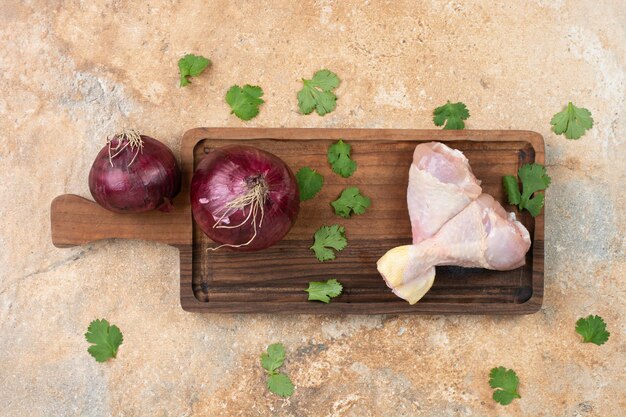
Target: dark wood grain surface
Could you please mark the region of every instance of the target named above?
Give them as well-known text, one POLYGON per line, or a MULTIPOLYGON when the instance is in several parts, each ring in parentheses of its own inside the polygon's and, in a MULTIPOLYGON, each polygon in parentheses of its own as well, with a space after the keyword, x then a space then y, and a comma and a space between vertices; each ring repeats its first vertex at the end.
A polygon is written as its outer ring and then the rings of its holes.
POLYGON ((391 313, 527 314, 537 311, 541 306, 543 295, 543 214, 534 219, 524 212, 520 217, 534 240, 525 266, 512 271, 493 271, 452 267, 438 267, 434 286, 420 302, 412 306, 392 294, 376 270, 376 260, 392 247, 410 243, 410 224, 406 204, 406 188, 413 149, 421 141, 441 141, 465 153, 485 192, 491 194, 509 210, 501 184, 501 176, 515 173, 521 164, 531 162, 544 163, 544 144, 540 134, 526 131, 469 131, 334 129, 278 129, 200 128, 188 131, 183 137, 181 155, 184 176, 182 193, 175 201, 176 209, 171 213, 152 212, 147 215, 122 215, 111 213, 80 197, 68 195, 58 197, 52 204, 52 236, 55 246, 69 246, 110 237, 148 239, 166 243, 180 248, 181 285, 180 290, 182 308, 189 311, 204 312, 368 314, 391 313), (213 243, 193 224, 188 197, 188 189, 195 164, 213 148, 236 142, 259 147, 280 156, 295 172, 302 166, 310 166, 322 174, 326 180, 323 189, 314 199, 302 203, 298 220, 288 235, 278 244, 261 252, 206 251, 213 243), (332 261, 319 263, 310 249, 314 232, 321 226, 336 223, 345 226, 349 245, 332 261), (372 201, 372 207, 363 215, 345 219, 335 215, 330 204, 346 186, 358 186, 372 201), (358 167, 352 178, 344 179, 332 173, 326 161, 326 152, 329 145, 340 137, 349 142, 358 167), (312 280, 324 280, 336 277, 344 286, 344 293, 329 304, 307 301, 306 284, 312 280))

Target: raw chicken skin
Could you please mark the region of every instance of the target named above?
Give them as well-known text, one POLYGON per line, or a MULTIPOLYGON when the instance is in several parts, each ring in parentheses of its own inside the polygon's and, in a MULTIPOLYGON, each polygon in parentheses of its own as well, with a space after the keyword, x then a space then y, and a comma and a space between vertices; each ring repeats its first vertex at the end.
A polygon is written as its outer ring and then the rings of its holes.
POLYGON ((499 270, 512 270, 525 264, 525 256, 531 245, 530 235, 524 226, 516 220, 514 213, 507 213, 502 206, 489 195, 482 193, 480 182, 473 175, 467 159, 460 151, 452 149, 440 143, 433 142, 419 145, 415 149, 413 162, 410 167, 407 199, 412 226, 413 244, 393 248, 377 261, 377 267, 387 284, 395 294, 413 304, 423 297, 433 284, 435 277, 435 265, 451 265, 499 270))
POLYGON ((377 264, 380 273, 395 294, 413 304, 419 300, 433 284, 435 275, 435 265, 454 265, 466 267, 478 267, 497 270, 512 270, 525 264, 525 256, 531 244, 529 233, 523 225, 515 219, 512 212, 510 216, 497 201, 487 194, 482 195, 449 221, 432 237, 416 245, 407 245, 392 249, 379 260, 377 264))
POLYGON ((412 228, 413 243, 416 244, 434 235, 447 221, 460 212, 472 201, 478 197, 482 191, 480 183, 473 174, 467 158, 459 151, 437 142, 419 144, 415 150, 409 172, 409 182, 407 194, 407 201, 412 228))

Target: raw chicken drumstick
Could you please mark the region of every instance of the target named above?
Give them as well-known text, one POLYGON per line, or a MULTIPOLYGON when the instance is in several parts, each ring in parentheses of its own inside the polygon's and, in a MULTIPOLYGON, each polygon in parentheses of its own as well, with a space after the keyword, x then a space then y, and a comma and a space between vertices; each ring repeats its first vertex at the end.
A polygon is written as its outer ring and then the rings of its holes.
POLYGON ((452 149, 442 143, 432 142, 418 145, 413 153, 413 162, 410 167, 407 200, 413 235, 413 243, 415 244, 434 235, 447 221, 460 212, 472 201, 482 193, 480 183, 473 174, 467 158, 460 151, 452 149))
POLYGON ((433 285, 436 265, 452 265, 500 270, 510 270, 522 266, 531 243, 529 234, 525 227, 515 219, 514 213, 507 213, 501 205, 488 194, 475 195, 476 189, 481 190, 464 156, 459 152, 439 143, 420 144, 416 149, 410 173, 407 197, 415 244, 393 248, 377 261, 378 270, 395 294, 414 305, 433 285), (448 196, 452 202, 451 206, 446 206, 444 196, 448 196), (425 179, 430 185, 415 184, 425 179), (433 181, 432 177, 436 178, 440 185, 433 181))

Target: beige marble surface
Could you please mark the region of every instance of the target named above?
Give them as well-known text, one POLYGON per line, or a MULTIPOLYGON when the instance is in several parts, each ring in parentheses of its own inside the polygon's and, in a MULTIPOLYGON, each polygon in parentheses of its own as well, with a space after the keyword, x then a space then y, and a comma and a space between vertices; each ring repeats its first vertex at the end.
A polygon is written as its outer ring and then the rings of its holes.
POLYGON ((119 1, 3 0, 0 4, 0 414, 4 416, 496 416, 618 417, 626 414, 625 282, 625 124, 626 5, 623 0, 607 1, 539 0, 520 2, 462 1, 184 1, 119 1), (327 317, 252 315, 201 315, 182 312, 178 298, 178 254, 175 248, 141 241, 106 241, 71 249, 55 249, 50 242, 49 203, 57 194, 72 193, 89 196, 86 178, 92 161, 107 135, 127 124, 158 138, 176 150, 184 130, 199 126, 430 128, 432 109, 449 99, 465 101, 471 112, 468 128, 534 129, 546 138, 547 163, 552 180, 546 211, 546 294, 542 312, 524 317, 406 316, 327 317), (342 77, 337 110, 325 117, 298 115, 295 97, 300 78, 326 66, 342 77), (274 341, 283 341, 289 354, 285 369, 298 388, 288 401, 266 393, 259 353, 274 341), (125 341, 116 360, 99 365, 87 353, 83 335, 90 320, 103 316, 122 328, 125 341), (549 120, 569 99, 591 110, 597 125, 578 142, 551 134, 549 120), (222 96, 233 83, 259 84, 266 90, 266 102, 257 118, 246 124, 231 116, 222 96), (487 383, 489 368, 499 365, 517 370, 522 398, 506 408, 494 403, 487 383), (592 313, 604 316, 613 335, 605 346, 582 344, 573 327, 577 318, 592 313), (177 59, 189 51, 211 57, 214 66, 188 88, 178 89, 177 59))

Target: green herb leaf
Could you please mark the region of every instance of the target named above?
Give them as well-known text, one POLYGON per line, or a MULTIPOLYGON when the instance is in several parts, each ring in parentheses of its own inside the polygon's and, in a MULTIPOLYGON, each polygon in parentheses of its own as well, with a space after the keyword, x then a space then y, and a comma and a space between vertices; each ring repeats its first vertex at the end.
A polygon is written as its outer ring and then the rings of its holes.
POLYGON ((311 80, 303 79, 303 88, 297 94, 299 109, 302 114, 310 114, 314 109, 321 117, 335 109, 337 97, 332 91, 339 86, 340 81, 337 75, 328 70, 324 69, 316 72, 311 80))
POLYGON ((308 167, 302 167, 296 174, 296 179, 298 184, 300 196, 300 201, 305 201, 313 198, 321 189, 324 183, 324 179, 322 175, 318 173, 314 170, 308 167))
POLYGON ((357 187, 349 187, 344 190, 339 198, 331 203, 334 209, 336 214, 346 218, 350 217, 351 213, 360 214, 365 213, 366 209, 370 207, 371 203, 370 199, 362 195, 357 187))
POLYGON ((180 74, 180 87, 184 87, 191 83, 189 79, 190 77, 194 77, 199 75, 211 64, 210 60, 202 56, 198 56, 191 54, 187 54, 182 58, 178 61, 178 65, 180 74))
POLYGON ((331 165, 333 172, 334 172, 345 178, 350 177, 356 169, 356 162, 351 159, 351 146, 340 139, 340 140, 329 147, 327 155, 328 161, 331 165))
POLYGON ((261 358, 261 363, 264 369, 266 369, 270 374, 283 365, 285 358, 285 350, 283 345, 279 343, 275 343, 267 347, 267 352, 262 353, 261 358))
POLYGON ((523 192, 521 196, 521 202, 528 201, 535 192, 546 189, 551 184, 551 178, 547 175, 546 168, 542 165, 532 163, 534 164, 523 164, 518 170, 518 174, 523 186, 523 192))
POLYGON ((264 103, 264 100, 260 98, 264 95, 262 88, 258 86, 245 85, 242 89, 239 85, 233 85, 228 91, 225 98, 232 110, 231 112, 241 119, 245 121, 249 120, 258 115, 259 111, 259 106, 264 103))
POLYGON ((283 365, 285 358, 285 351, 284 346, 280 343, 275 343, 267 347, 267 352, 262 353, 261 358, 261 362, 262 366, 267 372, 268 377, 267 382, 268 389, 279 396, 286 397, 293 395, 294 386, 288 376, 287 376, 276 371, 283 365))
POLYGON ((461 102, 451 103, 448 101, 445 105, 438 107, 434 110, 434 114, 433 121, 436 126, 441 126, 445 124, 443 129, 450 130, 457 130, 464 129, 464 120, 468 119, 470 115, 468 110, 465 104, 461 102))
POLYGON ((538 164, 524 164, 518 170, 518 176, 522 183, 523 192, 520 193, 518 184, 516 178, 512 176, 503 176, 503 184, 510 204, 518 205, 519 210, 527 209, 533 217, 539 215, 544 204, 545 198, 543 194, 534 194, 540 191, 547 189, 551 182, 551 178, 547 174, 546 168, 542 165, 538 164))
POLYGON ((544 166, 537 164, 523 164, 518 171, 518 176, 522 182, 523 190, 519 205, 520 210, 527 209, 534 218, 539 214, 544 203, 544 198, 543 194, 539 194, 534 196, 532 195, 538 191, 547 189, 551 182, 551 178, 547 174, 546 169, 544 166))
POLYGON ((321 301, 325 303, 329 303, 331 299, 340 295, 343 288, 341 284, 335 279, 331 279, 324 282, 309 282, 309 287, 305 291, 309 293, 308 298, 309 301, 321 301))
POLYGON ((507 405, 511 403, 515 398, 519 398, 521 397, 517 394, 502 390, 497 390, 493 392, 492 398, 498 403, 502 405, 507 405))
POLYGON ((544 204, 544 200, 545 198, 543 194, 537 194, 535 197, 524 203, 519 205, 520 209, 525 209, 534 217, 539 215, 544 204))
POLYGON ((267 386, 269 390, 273 393, 278 395, 282 397, 289 397, 293 394, 294 390, 294 386, 292 382, 288 376, 282 373, 278 373, 269 376, 267 380, 267 386))
POLYGON ((586 130, 591 129, 593 125, 593 120, 590 111, 585 108, 576 107, 572 102, 569 102, 565 110, 554 115, 550 122, 553 127, 553 131, 557 134, 563 134, 568 139, 579 139, 584 134, 586 130))
POLYGON ((315 232, 314 237, 315 240, 313 245, 310 249, 314 251, 317 259, 322 262, 335 259, 335 254, 332 250, 341 251, 347 246, 347 241, 345 237, 345 231, 344 227, 337 225, 333 225, 331 226, 322 226, 315 232))
POLYGON ((502 405, 508 405, 516 398, 521 398, 518 392, 519 380, 516 374, 513 370, 508 370, 503 367, 492 368, 490 372, 490 377, 489 384, 491 388, 499 388, 493 394, 493 399, 502 405))
POLYGON ((119 328, 114 325, 109 325, 108 321, 104 319, 99 320, 95 320, 91 322, 85 335, 86 340, 93 344, 88 348, 88 352, 99 362, 104 362, 109 359, 116 357, 119 347, 123 341, 123 336, 119 328))
POLYGON ((519 189, 519 187, 516 176, 508 175, 503 177, 503 185, 508 197, 509 204, 516 205, 520 204, 521 195, 519 189))
POLYGON ((590 342, 599 346, 605 343, 611 334, 606 329, 606 324, 600 316, 589 315, 588 317, 579 319, 576 323, 576 332, 583 336, 583 342, 587 343, 590 342))

